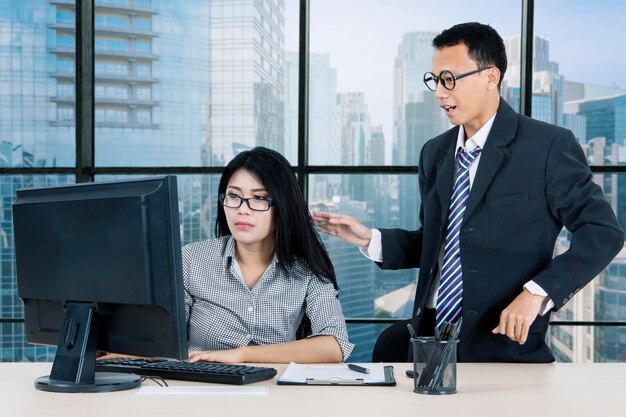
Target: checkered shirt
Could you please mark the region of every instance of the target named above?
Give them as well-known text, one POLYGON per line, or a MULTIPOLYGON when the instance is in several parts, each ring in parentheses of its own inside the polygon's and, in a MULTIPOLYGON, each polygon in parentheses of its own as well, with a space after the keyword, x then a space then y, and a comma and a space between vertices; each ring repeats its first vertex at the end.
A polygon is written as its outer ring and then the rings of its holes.
POLYGON ((340 345, 344 360, 349 356, 354 346, 348 339, 345 321, 336 291, 330 281, 321 279, 314 275, 304 262, 297 260, 288 270, 280 265, 275 255, 270 265, 253 288, 248 289, 235 256, 235 241, 230 235, 218 238, 192 243, 184 246, 182 251, 185 300, 189 345, 190 350, 217 350, 248 346, 282 343, 296 340, 296 333, 305 313, 311 321, 312 334, 308 337, 323 335, 333 335, 340 345))

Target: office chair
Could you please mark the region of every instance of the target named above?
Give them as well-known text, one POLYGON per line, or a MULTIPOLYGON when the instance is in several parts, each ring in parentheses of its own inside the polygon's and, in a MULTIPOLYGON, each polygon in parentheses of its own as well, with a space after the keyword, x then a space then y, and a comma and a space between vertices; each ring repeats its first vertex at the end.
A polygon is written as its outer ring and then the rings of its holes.
POLYGON ((307 315, 305 314, 296 332, 296 340, 301 340, 305 339, 312 334, 311 322, 307 315))
POLYGON ((406 325, 412 321, 410 319, 397 322, 385 329, 379 336, 374 346, 372 354, 372 362, 410 362, 409 358, 410 346, 410 334, 406 325))

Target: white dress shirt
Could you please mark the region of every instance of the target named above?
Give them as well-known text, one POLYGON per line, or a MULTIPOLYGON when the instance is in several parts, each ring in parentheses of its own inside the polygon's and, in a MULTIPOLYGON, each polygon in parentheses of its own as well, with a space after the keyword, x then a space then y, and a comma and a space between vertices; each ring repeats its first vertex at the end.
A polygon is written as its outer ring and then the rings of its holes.
MULTIPOLYGON (((464 130, 461 126, 457 137, 456 150, 461 148, 467 152, 472 152, 477 146, 484 150, 484 146, 495 119, 495 113, 481 128, 473 137, 466 140, 464 130)), ((383 258, 381 232, 377 229, 372 229, 372 236, 369 246, 359 248, 362 254, 373 261, 378 262, 382 262, 383 258)), ((443 242, 439 253, 438 262, 439 268, 432 287, 432 291, 426 302, 426 308, 435 308, 440 278, 440 268, 443 262, 444 250, 445 241, 443 242)), ((547 297, 547 293, 536 283, 532 279, 523 285, 531 294, 547 297)), ((469 175, 470 191, 473 184, 481 157, 481 152, 475 158, 469 168, 469 175)), ((556 305, 550 298, 546 298, 542 307, 540 314, 543 315, 556 305)), ((458 163, 455 157, 455 174, 458 167, 458 163)))

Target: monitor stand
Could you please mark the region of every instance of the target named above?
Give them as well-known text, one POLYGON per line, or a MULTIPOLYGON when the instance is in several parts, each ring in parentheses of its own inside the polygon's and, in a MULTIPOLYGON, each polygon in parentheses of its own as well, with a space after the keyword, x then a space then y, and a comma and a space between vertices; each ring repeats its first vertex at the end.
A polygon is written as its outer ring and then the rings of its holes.
POLYGON ((119 391, 133 388, 141 385, 141 378, 134 374, 102 372, 95 372, 97 341, 97 329, 98 315, 93 304, 89 303, 68 302, 65 320, 60 336, 57 350, 50 375, 35 379, 35 386, 38 390, 57 392, 102 392, 119 391))

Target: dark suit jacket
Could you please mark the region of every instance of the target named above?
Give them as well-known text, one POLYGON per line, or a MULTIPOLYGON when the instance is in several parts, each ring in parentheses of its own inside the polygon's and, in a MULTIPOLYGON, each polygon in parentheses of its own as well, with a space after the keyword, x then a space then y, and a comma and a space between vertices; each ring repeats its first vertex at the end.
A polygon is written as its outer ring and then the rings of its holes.
MULTIPOLYGON (((545 342, 550 313, 538 317, 531 326, 528 341, 522 346, 502 335, 494 335, 490 332, 498 323, 500 313, 522 290, 525 283, 532 279, 546 291, 555 304, 553 312, 562 307, 584 286, 606 267, 623 246, 624 234, 599 186, 592 182, 592 176, 582 149, 570 131, 519 115, 502 98, 498 111, 484 147, 468 201, 460 233, 463 279, 463 319, 457 357, 461 361, 551 362, 555 359, 545 342), (571 234, 571 249, 553 259, 555 240, 564 225, 571 234)), ((393 229, 382 230, 383 263, 379 266, 386 269, 420 267, 412 325, 419 330, 422 315, 414 316, 418 307, 422 312, 438 269, 437 260, 445 233, 447 215, 453 180, 457 126, 426 143, 421 152, 419 164, 419 181, 421 200, 420 216, 421 228, 416 231, 393 229)))

